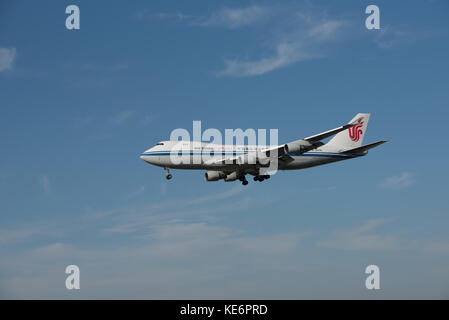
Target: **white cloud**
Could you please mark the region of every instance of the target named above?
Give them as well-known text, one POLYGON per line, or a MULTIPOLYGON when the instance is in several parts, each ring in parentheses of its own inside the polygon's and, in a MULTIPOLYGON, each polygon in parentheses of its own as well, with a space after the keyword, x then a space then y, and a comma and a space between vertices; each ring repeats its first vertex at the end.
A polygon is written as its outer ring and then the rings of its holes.
POLYGON ((75 127, 84 127, 93 123, 94 119, 94 117, 90 115, 86 115, 82 116, 74 118, 73 122, 75 127))
POLYGON ((32 228, 24 228, 20 229, 8 229, 0 230, 0 244, 3 245, 12 243, 16 243, 42 233, 40 229, 32 228))
POLYGON ((307 31, 307 36, 312 38, 316 41, 324 40, 328 40, 330 38, 335 35, 335 34, 343 25, 343 21, 337 20, 325 20, 321 21, 317 24, 313 24, 307 31))
POLYGON ((13 65, 16 55, 16 49, 14 48, 8 48, 0 47, 0 72, 3 71, 11 69, 13 65))
POLYGON ((161 181, 161 195, 165 195, 167 194, 167 190, 168 186, 167 187, 167 182, 163 181, 162 183, 161 181))
POLYGON ((134 111, 128 110, 127 110, 120 112, 112 117, 112 123, 119 125, 123 123, 128 120, 128 119, 134 115, 134 111))
POLYGON ((376 219, 368 221, 356 228, 351 230, 339 231, 333 232, 331 236, 326 240, 320 241, 316 244, 320 247, 350 250, 392 250, 400 248, 399 240, 395 237, 390 235, 377 234, 373 233, 375 229, 392 221, 392 219, 376 219))
POLYGON ((127 70, 129 68, 129 64, 127 62, 123 62, 121 63, 117 63, 111 66, 110 69, 113 71, 120 71, 127 70))
POLYGON ((232 30, 251 25, 263 24, 266 28, 259 30, 257 38, 265 43, 266 48, 257 51, 264 52, 256 59, 238 58, 225 59, 225 68, 217 73, 218 76, 231 76, 240 77, 260 75, 304 60, 323 57, 322 46, 332 40, 336 39, 336 33, 347 23, 343 20, 328 18, 324 12, 319 12, 307 3, 303 3, 298 11, 298 6, 279 6, 257 5, 240 8, 224 8, 204 17, 186 15, 182 13, 151 13, 147 10, 137 14, 140 19, 146 16, 158 17, 162 19, 173 18, 186 21, 190 26, 215 27, 232 30))
POLYGON ((381 29, 376 32, 374 40, 378 47, 382 49, 391 49, 398 46, 409 43, 414 41, 416 36, 413 33, 400 30, 396 27, 390 25, 386 25, 381 27, 381 29))
POLYGON ((218 73, 219 76, 251 76, 260 75, 288 65, 297 62, 314 57, 301 50, 300 43, 278 43, 274 51, 276 52, 270 56, 262 58, 258 60, 240 60, 238 59, 225 61, 226 66, 224 70, 218 73))
POLYGON ((51 185, 49 177, 46 175, 44 175, 40 177, 40 182, 43 190, 46 194, 50 194, 51 192, 51 185))
POLYGON ((410 186, 414 183, 413 176, 413 174, 409 172, 403 172, 403 173, 397 176, 388 177, 381 183, 381 187, 383 187, 389 189, 401 189, 406 188, 410 186))
POLYGON ((8 247, 12 247, 23 242, 34 242, 37 237, 54 238, 61 237, 64 233, 63 227, 55 225, 52 225, 47 221, 43 222, 20 227, 8 226, 2 226, 2 229, 0 229, 0 245, 8 245, 8 247))
POLYGON ((138 196, 143 194, 144 193, 146 188, 145 189, 145 185, 141 185, 137 190, 131 193, 126 196, 126 199, 130 199, 138 196))
MULTIPOLYGON (((74 294, 79 298, 201 299, 208 298, 220 299, 275 298, 360 298, 360 292, 351 290, 351 284, 359 285, 360 279, 353 276, 364 269, 357 269, 367 256, 355 254, 339 260, 325 248, 334 248, 364 250, 383 250, 402 247, 394 237, 381 235, 376 231, 393 219, 370 220, 353 229, 335 233, 318 248, 309 248, 302 243, 306 233, 294 231, 257 230, 257 226, 246 229, 240 225, 222 225, 198 215, 203 207, 199 205, 188 205, 189 196, 182 198, 153 203, 145 208, 139 205, 106 215, 96 221, 75 220, 80 223, 69 223, 66 217, 57 224, 46 226, 51 231, 57 230, 60 234, 44 241, 33 241, 35 234, 48 234, 39 230, 9 230, 5 233, 0 232, 0 242, 13 243, 21 238, 30 238, 30 246, 14 248, 10 246, 2 252, 3 262, 1 267, 0 298, 74 298, 74 294), (121 234, 112 234, 108 243, 107 234, 98 233, 102 223, 116 223, 119 216, 124 217, 124 222, 135 223, 143 235, 137 239, 126 234, 124 242, 115 242, 121 234), (76 293, 67 291, 64 286, 64 269, 69 263, 80 266, 82 276, 81 289, 76 293), (89 246, 78 236, 90 233, 100 236, 99 241, 89 241, 89 246), (329 286, 316 285, 329 281, 329 286), (330 264, 334 271, 329 273, 330 264)), ((206 212, 215 207, 222 209, 221 213, 231 213, 224 205, 230 202, 243 213, 248 213, 249 208, 257 213, 258 205, 265 206, 267 200, 254 202, 248 207, 243 207, 238 201, 240 197, 219 199, 216 193, 203 199, 206 212)), ((419 261, 415 243, 407 249, 412 262, 419 261)), ((435 267, 431 259, 419 273, 435 267)), ((446 252, 446 246, 440 245, 435 252, 446 252)), ((236 191, 232 188, 224 192, 229 196, 236 191)), ((402 291, 400 297, 407 298, 407 291, 402 291)), ((435 278, 441 282, 442 271, 435 278)), ((445 261, 441 268, 446 267, 445 261)))
POLYGON ((137 12, 136 16, 138 20, 156 19, 165 20, 177 21, 179 22, 192 21, 198 19, 199 17, 183 13, 179 11, 175 12, 154 12, 148 9, 144 9, 138 12, 137 12))
POLYGON ((335 40, 336 33, 344 26, 344 21, 325 18, 326 19, 318 19, 311 15, 307 16, 302 14, 296 16, 294 24, 289 31, 276 34, 273 40, 269 42, 269 46, 268 53, 257 59, 250 60, 234 59, 225 60, 225 68, 217 74, 220 76, 235 76, 239 77, 260 75, 304 60, 322 57, 321 47, 332 40, 335 40))
POLYGON ((153 115, 146 115, 143 119, 142 121, 143 125, 147 125, 151 123, 155 120, 156 117, 153 115))
POLYGON ((167 19, 174 18, 180 20, 184 20, 193 18, 193 16, 187 15, 180 12, 175 12, 177 13, 155 13, 154 16, 155 16, 162 19, 167 19))
POLYGON ((233 196, 239 193, 244 189, 241 185, 236 185, 227 191, 214 194, 207 195, 200 197, 198 197, 187 202, 188 205, 196 205, 205 203, 210 201, 223 200, 233 196))
POLYGON ((433 252, 439 254, 449 254, 449 240, 444 241, 440 241, 432 240, 426 244, 424 248, 426 251, 433 252))
MULTIPOLYGON (((279 233, 256 236, 246 235, 231 228, 201 223, 175 223, 164 225, 159 225, 152 228, 152 237, 140 241, 136 244, 108 247, 97 246, 86 248, 58 241, 50 242, 44 245, 6 256, 2 265, 1 294, 9 298, 15 297, 28 298, 73 297, 73 293, 66 291, 59 275, 68 264, 77 264, 84 273, 81 293, 84 298, 94 297, 101 298, 115 297, 130 298, 134 297, 147 298, 167 298, 224 297, 228 295, 241 298, 246 294, 234 288, 242 283, 242 277, 265 285, 268 280, 278 285, 275 277, 287 269, 294 270, 297 266, 290 258, 300 250, 301 235, 294 233, 279 233)), ((248 289, 254 294, 254 286, 248 289)))
POLYGON ((217 252, 233 254, 273 255, 284 254, 296 249, 303 235, 296 233, 282 233, 267 235, 249 236, 240 231, 226 227, 213 225, 205 223, 170 223, 152 227, 149 239, 156 240, 153 244, 153 252, 159 256, 176 257, 192 257, 192 255, 213 251, 217 252))
MULTIPOLYGON (((213 215, 219 213, 229 213, 255 207, 247 197, 233 201, 226 200, 239 194, 242 187, 238 185, 228 190, 223 192, 214 193, 193 199, 173 199, 169 201, 142 206, 129 206, 117 209, 106 213, 102 212, 98 215, 100 217, 109 216, 109 221, 115 225, 106 227, 102 230, 107 233, 135 233, 137 237, 147 233, 148 229, 161 224, 183 221, 186 219, 200 219, 203 221, 210 221, 213 215)), ((163 182, 163 185, 168 185, 163 182)))
POLYGON ((195 16, 185 14, 181 12, 153 12, 147 9, 144 9, 136 14, 136 16, 138 20, 142 20, 146 18, 147 18, 170 19, 182 21, 184 20, 188 20, 196 18, 195 16))
POLYGON ((271 12, 269 8, 255 5, 249 7, 243 8, 225 8, 218 11, 212 14, 201 22, 197 24, 201 26, 221 27, 229 29, 235 29, 240 27, 247 26, 256 22, 266 19, 270 16, 271 12))
POLYGON ((234 29, 253 24, 267 19, 272 14, 270 8, 264 6, 255 5, 243 8, 224 8, 213 13, 207 16, 198 16, 190 15, 180 12, 152 12, 147 9, 143 10, 137 14, 137 19, 142 20, 145 18, 154 18, 166 20, 174 20, 187 23, 193 26, 212 27, 217 27, 229 29, 234 29))

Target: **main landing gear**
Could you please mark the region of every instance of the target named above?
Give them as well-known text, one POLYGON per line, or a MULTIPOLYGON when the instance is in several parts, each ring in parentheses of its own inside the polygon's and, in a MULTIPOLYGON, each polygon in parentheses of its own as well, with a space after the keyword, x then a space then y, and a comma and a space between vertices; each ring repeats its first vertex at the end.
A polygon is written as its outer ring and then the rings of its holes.
POLYGON ((245 186, 248 185, 248 181, 247 181, 245 176, 242 177, 238 179, 243 183, 241 184, 245 186))
MULTIPOLYGON (((254 176, 253 180, 261 182, 270 178, 270 175, 256 175, 258 176, 254 176)), ((241 181, 244 186, 248 185, 248 181, 247 181, 245 176, 242 176, 238 179, 241 181)))
POLYGON ((270 178, 270 175, 258 175, 260 176, 256 176, 252 179, 255 181, 257 181, 261 182, 270 178))
POLYGON ((172 179, 172 175, 168 172, 170 172, 169 168, 163 168, 165 169, 167 173, 166 178, 168 180, 172 179))

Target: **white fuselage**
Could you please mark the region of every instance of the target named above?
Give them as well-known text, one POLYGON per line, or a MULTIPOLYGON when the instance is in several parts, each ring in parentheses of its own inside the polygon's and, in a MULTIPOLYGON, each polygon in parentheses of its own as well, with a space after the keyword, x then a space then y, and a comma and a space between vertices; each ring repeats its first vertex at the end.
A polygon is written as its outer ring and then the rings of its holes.
MULTIPOLYGON (((175 153, 172 148, 180 141, 163 141, 141 154, 140 158, 150 164, 166 168, 177 169, 188 169, 232 171, 238 167, 234 164, 216 163, 216 161, 211 161, 212 158, 218 159, 254 153, 269 148, 269 146, 221 145, 199 142, 183 142, 182 150, 182 154, 189 158, 181 163, 174 161, 172 157, 175 153)), ((313 150, 299 155, 289 154, 281 160, 279 160, 278 167, 279 170, 290 170, 307 168, 352 158, 356 156, 342 153, 343 150, 337 150, 330 146, 324 145, 313 150)))

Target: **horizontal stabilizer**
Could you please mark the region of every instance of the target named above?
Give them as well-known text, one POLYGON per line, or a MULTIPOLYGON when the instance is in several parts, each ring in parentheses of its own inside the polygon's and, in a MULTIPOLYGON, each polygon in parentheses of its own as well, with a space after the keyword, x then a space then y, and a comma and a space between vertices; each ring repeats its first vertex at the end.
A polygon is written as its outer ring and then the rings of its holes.
POLYGON ((365 153, 370 149, 378 146, 388 141, 386 140, 382 140, 377 142, 363 146, 351 149, 343 152, 343 153, 347 154, 346 153, 356 154, 365 153))

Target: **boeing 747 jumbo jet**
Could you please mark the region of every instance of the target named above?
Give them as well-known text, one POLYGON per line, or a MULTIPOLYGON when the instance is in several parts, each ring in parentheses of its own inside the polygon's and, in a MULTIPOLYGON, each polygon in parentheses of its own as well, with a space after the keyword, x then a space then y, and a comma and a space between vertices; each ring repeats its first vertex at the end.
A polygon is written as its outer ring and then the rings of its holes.
POLYGON ((141 154, 140 158, 150 164, 162 167, 167 171, 166 179, 172 179, 169 169, 185 169, 208 170, 205 174, 206 181, 216 181, 220 180, 229 181, 241 181, 243 185, 247 185, 246 174, 252 175, 254 180, 260 182, 270 178, 270 172, 274 170, 294 170, 308 168, 367 155, 369 149, 376 147, 387 142, 383 140, 363 146, 362 142, 365 134, 370 116, 368 113, 358 113, 349 123, 337 128, 318 134, 278 146, 222 145, 192 141, 163 141, 141 154), (182 156, 187 156, 187 161, 174 161, 173 155, 178 155, 181 149, 182 156), (335 135, 326 145, 320 141, 335 135))

